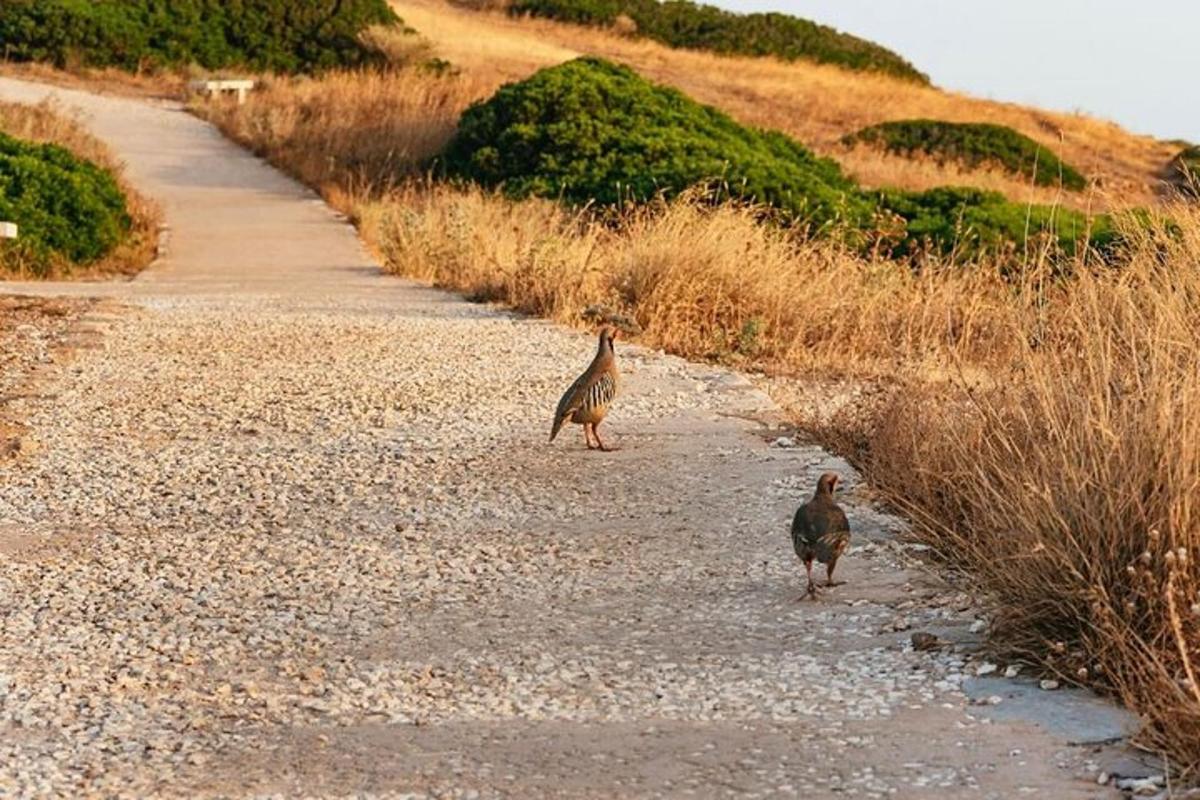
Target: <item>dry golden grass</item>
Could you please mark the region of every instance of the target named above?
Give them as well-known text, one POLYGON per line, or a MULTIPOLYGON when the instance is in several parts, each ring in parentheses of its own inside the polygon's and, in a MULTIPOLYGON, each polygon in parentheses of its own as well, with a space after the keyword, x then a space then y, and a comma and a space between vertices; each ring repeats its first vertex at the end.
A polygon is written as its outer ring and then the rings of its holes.
POLYGON ((149 98, 180 98, 186 93, 187 76, 183 73, 160 72, 150 73, 131 73, 113 68, 80 68, 69 70, 59 69, 47 64, 0 61, 0 75, 105 94, 149 98))
POLYGON ((1182 207, 1171 210, 1177 229, 1142 233, 1118 270, 1092 274, 1084 269, 1046 295, 1042 305, 1015 309, 1011 321, 1020 342, 1008 363, 991 371, 987 384, 904 382, 871 409, 856 409, 823 424, 825 436, 851 455, 878 489, 915 522, 918 534, 973 575, 996 608, 993 639, 1012 653, 1076 683, 1109 688, 1146 719, 1145 743, 1170 753, 1194 780, 1200 767, 1200 498, 1200 423, 1194 413, 1200 394, 1200 212, 1182 207))
POLYGON ((410 173, 413 167, 439 152, 454 132, 461 110, 487 90, 469 76, 439 76, 413 69, 391 72, 335 72, 322 77, 267 78, 240 108, 232 101, 194 100, 193 109, 219 126, 225 133, 310 184, 332 194, 353 189, 383 191, 410 173))
POLYGON ((76 155, 99 165, 113 174, 125 196, 132 223, 130 236, 100 261, 81 267, 65 264, 53 269, 46 275, 35 274, 16 264, 5 264, 3 271, 7 277, 24 278, 42 277, 56 279, 77 279, 116 274, 133 275, 149 265, 156 256, 161 215, 158 205, 141 194, 123 177, 123 165, 105 145, 89 133, 83 124, 52 101, 33 105, 0 102, 0 131, 24 140, 57 144, 71 151, 76 155))
MULTIPOLYGON (((432 42, 438 53, 479 80, 494 85, 528 76, 539 68, 590 53, 626 63, 650 79, 678 87, 696 99, 721 108, 743 123, 783 130, 821 154, 843 159, 840 137, 869 125, 895 119, 930 118, 956 122, 988 122, 1010 126, 1048 147, 1066 161, 1099 182, 1105 193, 1097 205, 1152 205, 1158 201, 1162 172, 1179 147, 1128 132, 1114 124, 1082 115, 1047 112, 1014 104, 984 100, 868 73, 846 71, 830 66, 762 58, 737 58, 676 49, 600 30, 537 19, 513 19, 501 14, 460 9, 443 0, 391 0, 398 13, 432 42)), ((894 157, 880 154, 873 160, 860 151, 847 166, 869 184, 913 189, 958 183, 995 188, 1016 199, 1046 199, 1045 190, 1031 194, 1025 181, 1010 176, 988 175, 981 180, 950 165, 923 164, 915 171, 894 157)), ((1064 204, 1082 208, 1097 202, 1085 194, 1065 193, 1064 204)))
POLYGON ((629 211, 616 220, 572 213, 547 200, 511 201, 480 189, 417 183, 377 200, 360 203, 354 213, 364 235, 394 271, 527 312, 581 325, 582 310, 597 303, 637 320, 646 342, 691 358, 719 360, 775 372, 867 376, 890 374, 900 365, 949 363, 950 357, 964 357, 979 365, 1003 359, 1018 343, 1006 323, 1011 289, 994 271, 929 268, 919 272, 852 255, 827 242, 799 240, 779 228, 759 224, 754 208, 725 205, 714 207, 693 196, 629 211))

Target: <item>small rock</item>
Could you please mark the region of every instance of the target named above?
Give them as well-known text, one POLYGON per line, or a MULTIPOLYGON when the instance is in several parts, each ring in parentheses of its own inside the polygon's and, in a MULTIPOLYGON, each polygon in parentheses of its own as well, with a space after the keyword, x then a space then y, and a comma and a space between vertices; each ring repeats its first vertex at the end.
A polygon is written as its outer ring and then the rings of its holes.
POLYGON ((1145 796, 1158 794, 1159 790, 1165 785, 1165 778, 1159 774, 1142 778, 1123 778, 1115 781, 1116 788, 1136 796, 1138 795, 1145 796))
POLYGON ((1109 773, 1105 771, 1101 771, 1096 778, 1096 784, 1103 786, 1109 784, 1110 777, 1109 773))
POLYGON ((986 662, 979 665, 976 669, 976 676, 983 676, 994 673, 998 670, 998 666, 994 663, 986 662))
POLYGON ((970 633, 979 633, 986 629, 987 625, 987 621, 980 619, 976 619, 971 625, 969 629, 970 633))
POLYGON ((1020 673, 1021 669, 1021 665, 1010 665, 1006 667, 1004 674, 1004 678, 1014 678, 1020 673))
POLYGON ((911 637, 913 648, 917 651, 930 651, 938 649, 942 644, 936 635, 925 632, 914 632, 911 637))
POLYGON ((909 622, 906 618, 900 617, 893 620, 892 625, 892 629, 895 631, 900 632, 908 630, 911 626, 909 622))
POLYGON ((772 446, 780 448, 792 448, 796 446, 795 440, 790 437, 778 437, 772 442, 772 446))
POLYGON ((1044 679, 1039 682, 1040 688, 1044 690, 1049 691, 1058 689, 1060 685, 1059 681, 1051 679, 1044 679))

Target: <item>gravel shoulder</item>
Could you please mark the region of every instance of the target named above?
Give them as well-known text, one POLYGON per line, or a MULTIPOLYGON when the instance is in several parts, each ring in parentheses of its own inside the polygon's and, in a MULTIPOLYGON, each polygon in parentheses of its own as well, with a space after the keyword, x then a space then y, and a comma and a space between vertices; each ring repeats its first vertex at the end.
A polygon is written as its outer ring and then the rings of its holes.
POLYGON ((38 450, 0 468, 0 526, 39 542, 0 559, 0 795, 511 797, 1108 797, 1094 781, 1095 755, 1022 720, 991 720, 962 692, 972 657, 954 648, 919 654, 908 643, 914 629, 968 642, 975 616, 970 597, 922 567, 913 548, 895 540, 902 523, 873 507, 849 467, 814 447, 771 445, 775 406, 743 377, 618 343, 626 384, 606 428, 620 451, 587 453, 576 428, 545 444, 553 403, 593 352, 592 338, 382 275, 346 226, 313 196, 176 108, 0 80, 0 98, 33 99, 54 90, 127 160, 130 178, 163 203, 172 232, 167 257, 131 283, 10 286, 12 292, 101 296, 109 305, 93 344, 43 378, 54 388, 26 413, 38 450), (786 534, 791 515, 823 470, 846 476, 845 503, 857 536, 839 587, 816 602, 800 601, 803 579, 786 534))

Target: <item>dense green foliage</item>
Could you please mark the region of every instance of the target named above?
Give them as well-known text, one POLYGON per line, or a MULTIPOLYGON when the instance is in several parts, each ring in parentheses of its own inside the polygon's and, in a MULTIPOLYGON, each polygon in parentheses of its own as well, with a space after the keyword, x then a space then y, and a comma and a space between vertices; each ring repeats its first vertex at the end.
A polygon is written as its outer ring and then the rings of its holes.
POLYGON ((738 14, 712 6, 677 0, 515 0, 509 8, 513 14, 530 14, 583 24, 612 25, 622 16, 634 21, 639 34, 671 46, 714 51, 719 53, 758 56, 770 55, 789 60, 806 59, 858 70, 873 70, 928 84, 928 78, 900 56, 876 44, 810 21, 779 13, 738 14))
POLYGON ((5 0, 0 3, 0 41, 9 60, 50 62, 58 66, 112 66, 131 70, 193 64, 213 69, 235 66, 285 72, 302 71, 363 63, 375 55, 360 43, 358 36, 368 26, 399 22, 384 0, 67 0, 5 0))
POLYGON ((867 143, 903 156, 922 153, 941 162, 954 161, 971 168, 989 166, 1031 178, 1036 184, 1046 186, 1062 184, 1066 188, 1077 191, 1086 188, 1087 182, 1083 175, 1032 139, 1008 127, 983 123, 957 123, 920 119, 889 122, 869 127, 846 137, 843 141, 848 144, 867 143))
POLYGON ((503 87, 490 99, 466 110, 444 158, 448 171, 491 186, 502 185, 512 196, 559 196, 576 203, 610 204, 626 199, 645 200, 659 192, 673 194, 699 183, 722 181, 734 195, 763 201, 819 226, 849 215, 854 224, 863 222, 871 210, 833 161, 818 158, 783 134, 746 129, 716 109, 696 103, 677 90, 651 84, 627 68, 594 58, 583 58, 539 72, 525 81, 503 87))
POLYGON ((1109 218, 1102 216, 1091 217, 1070 209, 1010 202, 1001 193, 962 187, 943 187, 917 193, 889 190, 878 193, 880 209, 895 215, 904 221, 903 233, 895 239, 894 253, 909 254, 928 249, 945 252, 951 250, 968 255, 983 251, 999 252, 1043 235, 1052 237, 1054 244, 1065 253, 1074 253, 1079 243, 1084 240, 1103 250, 1114 241, 1116 235, 1109 218))
POLYGON ((503 87, 493 97, 468 109, 442 159, 445 170, 453 176, 503 188, 510 195, 560 198, 575 204, 608 204, 676 194, 698 184, 719 184, 729 196, 772 205, 786 223, 805 225, 816 231, 833 231, 863 245, 884 241, 898 252, 913 253, 927 249, 972 253, 1026 240, 1027 235, 1051 230, 1068 251, 1087 230, 1087 218, 1073 211, 1010 203, 1000 194, 969 189, 938 189, 921 193, 865 191, 844 174, 834 161, 817 157, 784 134, 746 128, 714 108, 701 105, 676 90, 652 84, 629 69, 595 58, 583 58, 541 71, 523 81, 503 87))
POLYGON ((0 220, 18 223, 19 239, 3 246, 23 266, 41 273, 57 262, 84 264, 100 259, 127 236, 131 223, 124 196, 113 176, 93 163, 80 159, 58 145, 29 143, 0 133, 0 220))

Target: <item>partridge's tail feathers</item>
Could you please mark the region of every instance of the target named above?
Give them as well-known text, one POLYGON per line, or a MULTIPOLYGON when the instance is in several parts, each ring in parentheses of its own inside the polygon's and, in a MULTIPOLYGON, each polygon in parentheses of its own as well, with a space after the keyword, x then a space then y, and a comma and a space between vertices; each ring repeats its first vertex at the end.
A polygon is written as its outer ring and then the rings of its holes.
POLYGON ((549 441, 553 442, 564 424, 566 418, 562 416, 557 416, 554 421, 550 434, 549 441))

